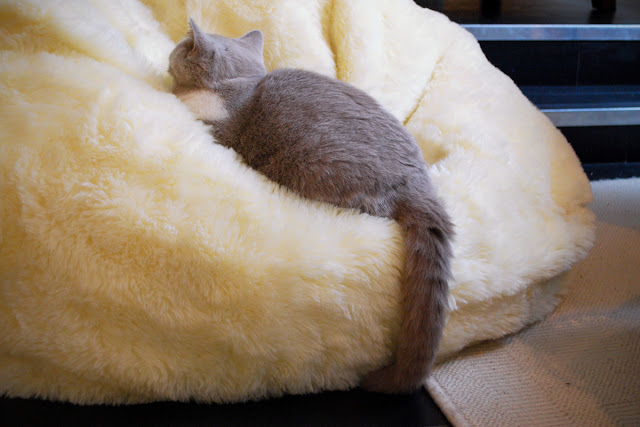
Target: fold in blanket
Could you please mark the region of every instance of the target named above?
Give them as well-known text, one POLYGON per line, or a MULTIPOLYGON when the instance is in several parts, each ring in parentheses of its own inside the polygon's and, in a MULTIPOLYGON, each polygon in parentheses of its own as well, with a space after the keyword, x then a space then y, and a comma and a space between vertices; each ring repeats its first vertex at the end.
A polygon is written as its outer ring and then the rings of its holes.
POLYGON ((60 1, 3 1, 0 10, 0 392, 12 396, 36 396, 86 403, 123 403, 165 400, 234 401, 355 386, 362 374, 391 362, 399 315, 399 278, 403 264, 402 235, 394 222, 302 200, 245 167, 235 153, 215 144, 207 130, 169 91, 168 55, 187 30, 187 17, 193 17, 207 31, 234 37, 258 27, 264 34, 267 67, 303 67, 345 80, 369 92, 401 120, 421 145, 435 183, 456 224, 453 294, 454 303, 440 351, 442 358, 475 341, 503 336, 547 315, 557 303, 562 287, 555 278, 586 254, 594 237, 590 186, 575 155, 558 130, 528 102, 511 81, 487 62, 473 37, 441 15, 419 7, 409 0, 221 1, 60 1))

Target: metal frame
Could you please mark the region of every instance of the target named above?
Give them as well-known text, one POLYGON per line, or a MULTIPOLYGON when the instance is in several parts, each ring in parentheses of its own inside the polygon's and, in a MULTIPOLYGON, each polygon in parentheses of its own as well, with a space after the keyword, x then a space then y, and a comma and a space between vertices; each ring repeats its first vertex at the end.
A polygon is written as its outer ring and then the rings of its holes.
POLYGON ((600 25, 592 24, 578 25, 574 24, 560 25, 500 24, 465 24, 461 25, 472 33, 478 40, 483 41, 599 41, 640 41, 640 25, 600 25))
POLYGON ((625 107, 621 108, 586 108, 564 109, 541 109, 557 127, 578 127, 601 126, 627 126, 640 125, 640 107, 625 107))

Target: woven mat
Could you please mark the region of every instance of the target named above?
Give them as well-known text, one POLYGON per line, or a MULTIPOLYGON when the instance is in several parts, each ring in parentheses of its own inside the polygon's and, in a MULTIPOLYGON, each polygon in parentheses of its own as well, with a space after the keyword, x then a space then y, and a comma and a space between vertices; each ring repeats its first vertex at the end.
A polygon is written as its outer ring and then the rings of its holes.
POLYGON ((589 256, 569 273, 567 297, 550 317, 520 333, 495 341, 483 343, 469 348, 455 357, 437 366, 429 383, 429 391, 454 426, 534 426, 546 425, 578 426, 640 425, 640 178, 592 183, 595 199, 593 207, 598 219, 596 243, 589 256))

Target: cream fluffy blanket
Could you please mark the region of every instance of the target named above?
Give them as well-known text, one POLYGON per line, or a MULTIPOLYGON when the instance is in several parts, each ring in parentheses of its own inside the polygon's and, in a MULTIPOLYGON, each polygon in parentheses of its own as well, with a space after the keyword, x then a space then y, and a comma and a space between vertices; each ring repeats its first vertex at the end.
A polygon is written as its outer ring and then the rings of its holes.
POLYGON ((557 303, 561 285, 556 278, 587 253, 594 236, 590 186, 574 153, 557 129, 522 95, 514 84, 487 62, 473 36, 441 15, 418 7, 409 0, 290 0, 144 1, 3 1, 0 11, 0 392, 12 396, 37 396, 81 402, 136 402, 191 398, 203 401, 235 401, 283 394, 353 387, 363 373, 389 363, 399 320, 399 276, 403 265, 402 236, 394 222, 299 199, 246 168, 232 151, 214 144, 207 130, 169 90, 168 55, 187 30, 187 17, 193 17, 205 30, 235 37, 257 27, 264 32, 267 67, 303 67, 343 79, 369 92, 402 121, 418 141, 457 228, 452 307, 440 355, 446 356, 473 342, 508 334, 548 314, 557 303))

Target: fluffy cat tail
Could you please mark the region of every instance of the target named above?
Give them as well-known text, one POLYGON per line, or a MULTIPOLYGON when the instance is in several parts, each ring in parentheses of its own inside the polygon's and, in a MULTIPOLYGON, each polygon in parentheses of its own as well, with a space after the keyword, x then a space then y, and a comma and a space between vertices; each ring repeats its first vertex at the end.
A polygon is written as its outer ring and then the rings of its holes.
POLYGON ((406 261, 403 275, 402 292, 402 318, 395 363, 392 365, 370 373, 363 379, 361 386, 366 390, 379 392, 400 394, 414 392, 429 374, 432 367, 445 324, 449 297, 448 282, 450 278, 451 239, 453 235, 453 225, 439 200, 426 196, 415 198, 400 206, 395 217, 405 232, 406 261))

